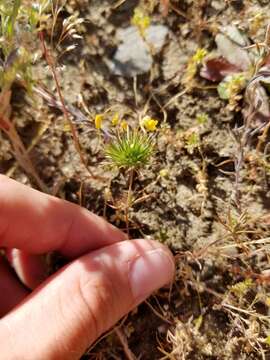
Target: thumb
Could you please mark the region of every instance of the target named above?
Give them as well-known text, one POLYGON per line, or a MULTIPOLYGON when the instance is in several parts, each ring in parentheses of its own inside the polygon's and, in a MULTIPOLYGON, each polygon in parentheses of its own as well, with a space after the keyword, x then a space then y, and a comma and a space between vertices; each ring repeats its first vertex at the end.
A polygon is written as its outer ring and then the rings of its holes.
POLYGON ((25 301, 0 321, 0 333, 1 353, 5 359, 25 359, 30 360, 49 359, 78 359, 89 345, 99 336, 113 325, 124 315, 158 288, 172 281, 174 270, 173 258, 169 251, 162 245, 153 241, 139 240, 132 240, 114 244, 88 254, 76 260, 62 269, 40 287, 25 301))

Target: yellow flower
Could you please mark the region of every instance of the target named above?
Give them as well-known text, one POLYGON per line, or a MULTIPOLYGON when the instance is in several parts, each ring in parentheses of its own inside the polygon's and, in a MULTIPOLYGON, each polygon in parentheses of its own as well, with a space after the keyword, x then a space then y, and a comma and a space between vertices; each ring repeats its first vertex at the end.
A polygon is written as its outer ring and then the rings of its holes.
POLYGON ((102 125, 102 121, 104 120, 104 115, 102 114, 96 114, 95 118, 94 122, 95 120, 95 125, 96 129, 100 130, 102 125))
POLYGON ((142 120, 141 124, 143 128, 147 130, 148 131, 153 132, 157 130, 157 128, 158 120, 153 119, 148 116, 145 116, 142 120))
POLYGON ((208 53, 207 50, 206 50, 202 48, 198 48, 194 55, 189 59, 187 66, 182 82, 184 84, 188 87, 192 87, 192 83, 194 80, 195 74, 196 76, 198 66, 202 64, 204 59, 208 53))
POLYGON ((164 169, 166 168, 160 170, 159 175, 162 177, 167 177, 169 173, 168 169, 164 169))
POLYGON ((143 9, 139 8, 137 8, 134 10, 134 14, 131 21, 132 25, 136 26, 139 30, 141 34, 144 34, 146 29, 150 26, 151 22, 151 20, 149 16, 145 13, 143 9))
POLYGON ((268 335, 266 339, 264 339, 266 344, 270 346, 270 335, 268 335))
POLYGON ((200 48, 198 48, 196 52, 192 57, 192 61, 198 65, 201 64, 208 52, 207 51, 207 50, 200 48))
POLYGON ((127 121, 123 120, 122 122, 121 120, 120 126, 122 130, 127 130, 128 126, 128 125, 127 121))
POLYGON ((67 122, 65 122, 63 127, 63 131, 66 132, 70 132, 71 131, 70 124, 67 122))
POLYGON ((117 126, 119 122, 119 114, 120 113, 116 112, 113 117, 111 121, 111 122, 113 126, 117 126))

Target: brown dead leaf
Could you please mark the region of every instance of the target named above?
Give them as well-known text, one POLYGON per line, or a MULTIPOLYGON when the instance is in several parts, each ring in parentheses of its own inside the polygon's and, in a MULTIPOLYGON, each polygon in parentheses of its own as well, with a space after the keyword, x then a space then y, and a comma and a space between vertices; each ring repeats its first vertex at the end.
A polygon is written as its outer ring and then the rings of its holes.
POLYGON ((220 56, 220 57, 210 59, 206 61, 203 67, 200 72, 200 76, 206 79, 211 81, 216 82, 220 81, 228 75, 239 72, 242 70, 240 67, 230 63, 229 61, 224 58, 225 57, 220 56))
POLYGON ((267 87, 270 87, 270 71, 262 70, 257 73, 249 82, 248 86, 246 88, 245 95, 244 97, 246 106, 243 110, 244 116, 252 111, 254 114, 254 119, 253 121, 255 126, 259 126, 259 124, 265 121, 269 122, 270 116, 270 112, 269 97, 267 87))

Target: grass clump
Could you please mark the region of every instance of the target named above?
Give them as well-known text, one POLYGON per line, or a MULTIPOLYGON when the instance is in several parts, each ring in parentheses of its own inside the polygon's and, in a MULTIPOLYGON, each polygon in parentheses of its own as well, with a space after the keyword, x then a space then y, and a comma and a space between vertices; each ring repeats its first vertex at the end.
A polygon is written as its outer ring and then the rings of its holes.
POLYGON ((119 168, 130 169, 137 169, 145 165, 149 162, 150 158, 153 153, 154 147, 153 136, 140 132, 136 129, 131 131, 129 128, 125 132, 117 134, 114 140, 110 144, 106 146, 105 151, 106 156, 109 161, 114 165, 119 168))

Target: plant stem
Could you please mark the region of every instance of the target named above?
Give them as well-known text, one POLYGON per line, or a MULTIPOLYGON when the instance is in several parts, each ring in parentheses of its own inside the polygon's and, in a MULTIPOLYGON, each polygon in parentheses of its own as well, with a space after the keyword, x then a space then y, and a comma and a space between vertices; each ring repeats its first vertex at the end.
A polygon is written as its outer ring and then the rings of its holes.
POLYGON ((125 210, 126 230, 129 239, 130 234, 129 233, 129 210, 131 202, 132 193, 132 189, 134 177, 134 169, 133 167, 130 171, 129 176, 128 187, 127 200, 125 210))
POLYGON ((56 71, 55 65, 47 49, 45 44, 43 32, 40 32, 39 34, 42 46, 42 49, 46 60, 48 64, 51 69, 52 73, 56 86, 60 101, 62 106, 62 110, 66 121, 69 124, 71 131, 75 147, 79 155, 81 161, 84 166, 91 176, 91 177, 96 178, 96 177, 89 168, 82 153, 81 147, 76 131, 74 124, 73 124, 68 115, 68 113, 62 93, 60 85, 58 79, 56 71))
POLYGON ((136 360, 136 358, 135 356, 130 349, 128 345, 128 342, 126 337, 124 333, 121 329, 120 327, 116 327, 115 330, 115 332, 122 346, 127 359, 130 360, 136 360))
POLYGON ((13 147, 14 151, 15 157, 19 164, 28 174, 32 176, 36 183, 43 192, 48 193, 50 192, 46 185, 39 176, 34 167, 26 149, 17 131, 15 126, 10 119, 11 107, 10 102, 11 94, 11 90, 3 89, 0 95, 0 101, 1 105, 0 110, 0 128, 8 137, 13 147))

